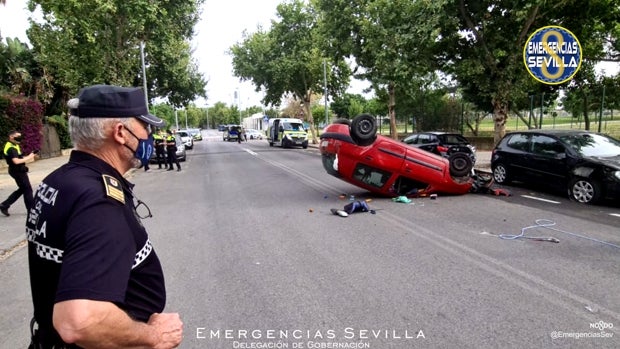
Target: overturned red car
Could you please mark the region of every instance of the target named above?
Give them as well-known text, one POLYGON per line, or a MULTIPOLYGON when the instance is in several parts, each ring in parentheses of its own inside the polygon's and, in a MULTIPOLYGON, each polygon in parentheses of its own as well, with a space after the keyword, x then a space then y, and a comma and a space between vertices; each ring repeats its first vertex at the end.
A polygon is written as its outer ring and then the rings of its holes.
POLYGON ((368 114, 360 114, 352 120, 340 119, 325 127, 321 136, 320 148, 323 167, 330 174, 354 185, 384 196, 417 196, 435 193, 452 194, 464 194, 470 192, 474 183, 473 163, 470 157, 463 153, 455 153, 448 159, 381 135, 377 135, 377 127, 375 118, 368 114))

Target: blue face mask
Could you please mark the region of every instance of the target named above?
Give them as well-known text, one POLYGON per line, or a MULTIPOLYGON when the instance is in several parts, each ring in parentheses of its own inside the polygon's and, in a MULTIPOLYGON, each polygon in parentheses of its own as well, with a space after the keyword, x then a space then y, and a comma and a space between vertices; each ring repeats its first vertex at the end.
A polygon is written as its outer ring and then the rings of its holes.
POLYGON ((142 139, 138 137, 130 130, 126 128, 138 141, 138 145, 135 151, 125 144, 125 146, 134 152, 134 157, 140 160, 141 164, 141 167, 148 165, 154 148, 154 140, 152 134, 149 134, 148 139, 142 139))

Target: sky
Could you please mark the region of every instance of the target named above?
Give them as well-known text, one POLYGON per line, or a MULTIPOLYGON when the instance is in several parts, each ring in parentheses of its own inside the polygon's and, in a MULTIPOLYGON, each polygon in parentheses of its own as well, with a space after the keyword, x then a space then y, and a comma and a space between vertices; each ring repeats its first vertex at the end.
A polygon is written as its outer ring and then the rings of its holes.
MULTIPOLYGON (((199 107, 210 106, 220 101, 228 105, 238 104, 241 110, 251 106, 261 106, 262 93, 254 91, 256 87, 250 82, 241 82, 232 73, 232 57, 226 53, 232 45, 242 41, 244 29, 251 33, 256 32, 258 24, 267 30, 270 26, 271 20, 276 18, 276 7, 282 0, 206 0, 201 10, 201 18, 195 29, 195 36, 192 40, 193 57, 199 66, 199 70, 209 82, 207 86, 208 100, 200 99, 195 102, 199 107), (235 101, 235 91, 238 91, 239 98, 235 101)), ((0 4, 0 32, 3 38, 8 37, 12 38, 17 37, 21 41, 28 42, 26 34, 30 12, 26 9, 26 2, 22 0, 7 0, 5 8, 0 4)), ((148 42, 145 50, 148 51, 148 42)))
MULTIPOLYGON (((201 99, 196 101, 197 106, 202 107, 207 105, 211 106, 217 102, 223 102, 228 105, 238 105, 240 109, 261 105, 262 93, 256 92, 252 82, 240 82, 232 73, 232 58, 227 52, 231 46, 242 41, 244 29, 250 33, 256 32, 259 25, 266 29, 270 28, 271 20, 276 20, 276 7, 283 0, 206 0, 202 7, 201 18, 195 28, 195 36, 192 40, 193 57, 199 66, 199 70, 209 82, 207 86, 208 100, 201 99), (239 92, 238 97, 235 101, 235 91, 239 92)), ((0 5, 0 32, 3 37, 18 37, 21 41, 28 42, 26 34, 30 12, 26 10, 26 2, 22 0, 7 0, 5 6, 0 5)), ((348 92, 363 94, 363 90, 367 84, 353 80, 348 92)), ((601 66, 610 75, 620 70, 620 63, 609 63, 601 66)))

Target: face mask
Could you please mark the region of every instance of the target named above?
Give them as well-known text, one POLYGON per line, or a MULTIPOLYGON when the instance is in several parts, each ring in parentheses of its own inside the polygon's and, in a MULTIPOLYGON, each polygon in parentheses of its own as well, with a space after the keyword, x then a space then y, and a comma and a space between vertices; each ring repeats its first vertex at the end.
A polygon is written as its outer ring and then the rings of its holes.
POLYGON ((127 129, 138 141, 138 145, 135 151, 130 148, 126 145, 125 146, 134 152, 134 157, 140 160, 141 164, 141 167, 147 166, 153 153, 154 141, 152 134, 149 134, 148 139, 141 139, 136 136, 131 130, 127 129))
POLYGON ((14 140, 14 141, 19 142, 21 142, 23 138, 21 137, 23 136, 17 136, 19 137, 15 137, 14 140))

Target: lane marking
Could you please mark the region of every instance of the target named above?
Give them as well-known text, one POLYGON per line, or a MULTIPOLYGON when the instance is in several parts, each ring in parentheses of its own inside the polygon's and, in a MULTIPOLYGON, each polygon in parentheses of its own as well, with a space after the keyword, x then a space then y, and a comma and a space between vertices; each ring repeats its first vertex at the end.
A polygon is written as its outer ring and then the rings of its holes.
POLYGON ((610 213, 611 216, 620 217, 620 214, 616 213, 610 213))
POLYGON ((252 155, 256 156, 257 154, 257 153, 252 151, 252 150, 245 148, 244 149, 245 151, 252 155))
POLYGON ((532 196, 526 195, 521 195, 522 197, 535 200, 541 201, 549 203, 557 204, 561 204, 561 202, 545 199, 540 198, 532 196))

